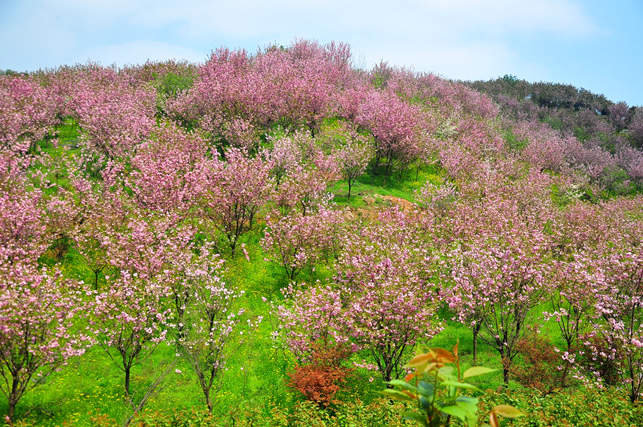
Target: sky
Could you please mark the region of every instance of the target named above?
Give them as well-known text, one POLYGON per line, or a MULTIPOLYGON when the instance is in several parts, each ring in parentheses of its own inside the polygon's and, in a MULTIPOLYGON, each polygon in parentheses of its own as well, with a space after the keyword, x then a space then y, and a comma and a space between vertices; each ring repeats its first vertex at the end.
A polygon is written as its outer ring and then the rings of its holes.
POLYGON ((489 80, 509 74, 531 82, 549 82, 570 84, 604 96, 615 102, 624 101, 630 105, 643 106, 643 0, 412 0, 408 1, 304 0, 0 0, 0 70, 29 71, 91 61, 107 65, 142 64, 148 60, 184 59, 193 62, 205 62, 212 51, 222 46, 234 49, 242 48, 252 53, 270 44, 287 46, 298 37, 325 43, 332 41, 349 43, 356 67, 368 69, 383 60, 392 65, 460 80, 489 80))

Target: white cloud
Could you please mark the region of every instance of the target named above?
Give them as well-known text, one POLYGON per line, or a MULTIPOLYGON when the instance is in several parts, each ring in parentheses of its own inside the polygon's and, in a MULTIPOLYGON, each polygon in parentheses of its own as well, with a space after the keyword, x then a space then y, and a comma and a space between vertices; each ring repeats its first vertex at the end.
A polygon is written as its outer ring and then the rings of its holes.
POLYGON ((396 65, 414 66, 418 70, 433 71, 452 78, 475 78, 482 75, 490 77, 525 67, 525 52, 512 51, 512 39, 548 35, 577 40, 599 34, 601 30, 584 11, 579 0, 412 0, 394 4, 383 0, 285 0, 269 2, 262 0, 188 0, 179 2, 168 0, 61 0, 56 2, 24 0, 20 5, 23 22, 3 22, 5 29, 0 30, 0 58, 6 56, 8 67, 21 68, 10 64, 30 56, 29 67, 48 56, 56 59, 55 64, 82 62, 91 59, 107 64, 141 63, 148 59, 184 58, 193 61, 203 61, 210 50, 226 44, 230 48, 243 47, 251 50, 272 42, 287 45, 296 37, 316 39, 322 42, 333 40, 350 43, 354 52, 365 55, 369 66, 383 58, 396 65), (7 43, 10 34, 19 34, 26 25, 29 29, 21 43, 7 43))
POLYGON ((393 4, 388 1, 323 0, 302 2, 292 0, 267 2, 263 0, 215 1, 196 0, 188 2, 138 2, 138 12, 124 18, 149 27, 162 26, 168 24, 179 25, 184 36, 194 38, 216 34, 225 34, 231 37, 251 38, 268 33, 275 34, 305 30, 327 33, 334 32, 346 33, 354 31, 383 32, 399 32, 403 34, 433 34, 439 36, 445 33, 457 38, 467 33, 505 34, 509 32, 548 32, 571 37, 582 37, 597 33, 599 29, 577 3, 569 0, 415 0, 393 4))

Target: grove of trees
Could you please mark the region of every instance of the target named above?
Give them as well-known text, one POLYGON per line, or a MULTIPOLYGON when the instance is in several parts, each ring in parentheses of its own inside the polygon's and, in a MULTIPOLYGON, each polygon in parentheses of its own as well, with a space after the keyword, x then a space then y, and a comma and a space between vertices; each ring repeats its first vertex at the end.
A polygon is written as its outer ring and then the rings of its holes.
POLYGON ((300 396, 292 384, 306 384, 320 412, 340 403, 333 397, 348 374, 358 378, 352 400, 369 399, 390 380, 404 377, 408 360, 436 342, 452 347, 461 334, 467 364, 492 363, 504 373, 496 383, 515 388, 525 355, 526 342, 538 329, 559 356, 557 369, 570 373, 564 384, 577 392, 615 388, 633 404, 641 399, 643 366, 643 111, 567 85, 524 82, 510 75, 490 82, 457 82, 380 63, 371 72, 354 68, 349 45, 297 40, 287 47, 269 46, 252 55, 244 50, 216 49, 204 64, 171 61, 116 68, 91 63, 29 73, 0 75, 0 391, 0 411, 10 425, 23 418, 48 425, 96 425, 101 418, 107 423, 154 425, 145 409, 161 407, 169 387, 190 389, 206 416, 221 416, 244 402, 260 412, 266 423, 300 396), (122 409, 111 413, 102 405, 73 421, 63 402, 44 412, 29 396, 48 389, 44 402, 59 401, 50 384, 91 389, 64 379, 75 369, 94 370, 106 378, 122 409))

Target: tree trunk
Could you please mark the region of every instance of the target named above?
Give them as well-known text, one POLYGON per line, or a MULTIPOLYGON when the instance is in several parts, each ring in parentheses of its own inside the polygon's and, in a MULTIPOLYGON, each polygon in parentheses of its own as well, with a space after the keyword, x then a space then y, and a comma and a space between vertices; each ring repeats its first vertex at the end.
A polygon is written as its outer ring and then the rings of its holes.
POLYGON ((473 328, 473 361, 472 366, 476 366, 477 361, 478 345, 478 335, 481 328, 481 323, 477 322, 475 326, 473 328))
POLYGON ((509 366, 507 365, 505 366, 503 366, 503 380, 506 385, 508 385, 509 381, 509 366))
POLYGON ((377 170, 379 165, 380 157, 380 156, 376 154, 375 159, 373 166, 373 175, 377 175, 377 170))
POLYGON ((510 373, 509 369, 511 364, 511 360, 507 357, 505 357, 505 347, 507 346, 503 346, 503 348, 500 353, 503 366, 503 380, 505 385, 508 385, 509 381, 509 373, 510 373))
POLYGON ((8 414, 7 416, 9 421, 11 421, 13 420, 16 403, 10 400, 9 401, 8 414))
POLYGON ((127 395, 129 396, 130 394, 130 382, 131 366, 126 366, 125 369, 125 390, 127 395))
POLYGON ((210 395, 210 391, 209 388, 203 388, 203 391, 205 396, 206 402, 208 409, 209 414, 212 415, 213 411, 213 406, 210 395))

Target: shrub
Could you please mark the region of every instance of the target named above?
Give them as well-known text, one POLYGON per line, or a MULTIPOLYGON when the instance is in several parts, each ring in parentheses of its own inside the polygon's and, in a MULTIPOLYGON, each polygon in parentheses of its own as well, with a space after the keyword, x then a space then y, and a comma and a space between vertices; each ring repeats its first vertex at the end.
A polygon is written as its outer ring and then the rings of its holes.
POLYGON ((630 426, 643 425, 643 407, 631 404, 627 398, 627 394, 614 388, 599 389, 593 388, 582 388, 572 393, 557 393, 542 397, 538 391, 533 389, 493 391, 489 390, 480 398, 480 412, 487 411, 499 403, 507 402, 517 407, 526 416, 512 420, 512 426, 528 426, 532 427, 547 426, 563 426, 567 427, 578 426, 630 426))
POLYGON ((561 389, 571 386, 573 381, 571 374, 572 367, 570 363, 562 358, 560 353, 556 350, 548 337, 532 329, 529 333, 517 343, 518 356, 512 361, 502 361, 509 369, 515 380, 525 386, 538 390, 545 396, 561 389))
POLYGON ((312 344, 312 354, 310 360, 306 363, 298 363, 293 372, 288 374, 290 380, 287 385, 303 394, 306 398, 322 407, 327 407, 331 404, 341 403, 335 397, 336 393, 341 390, 342 386, 353 373, 353 369, 342 366, 342 362, 352 354, 348 348, 341 346, 317 342, 312 344))

